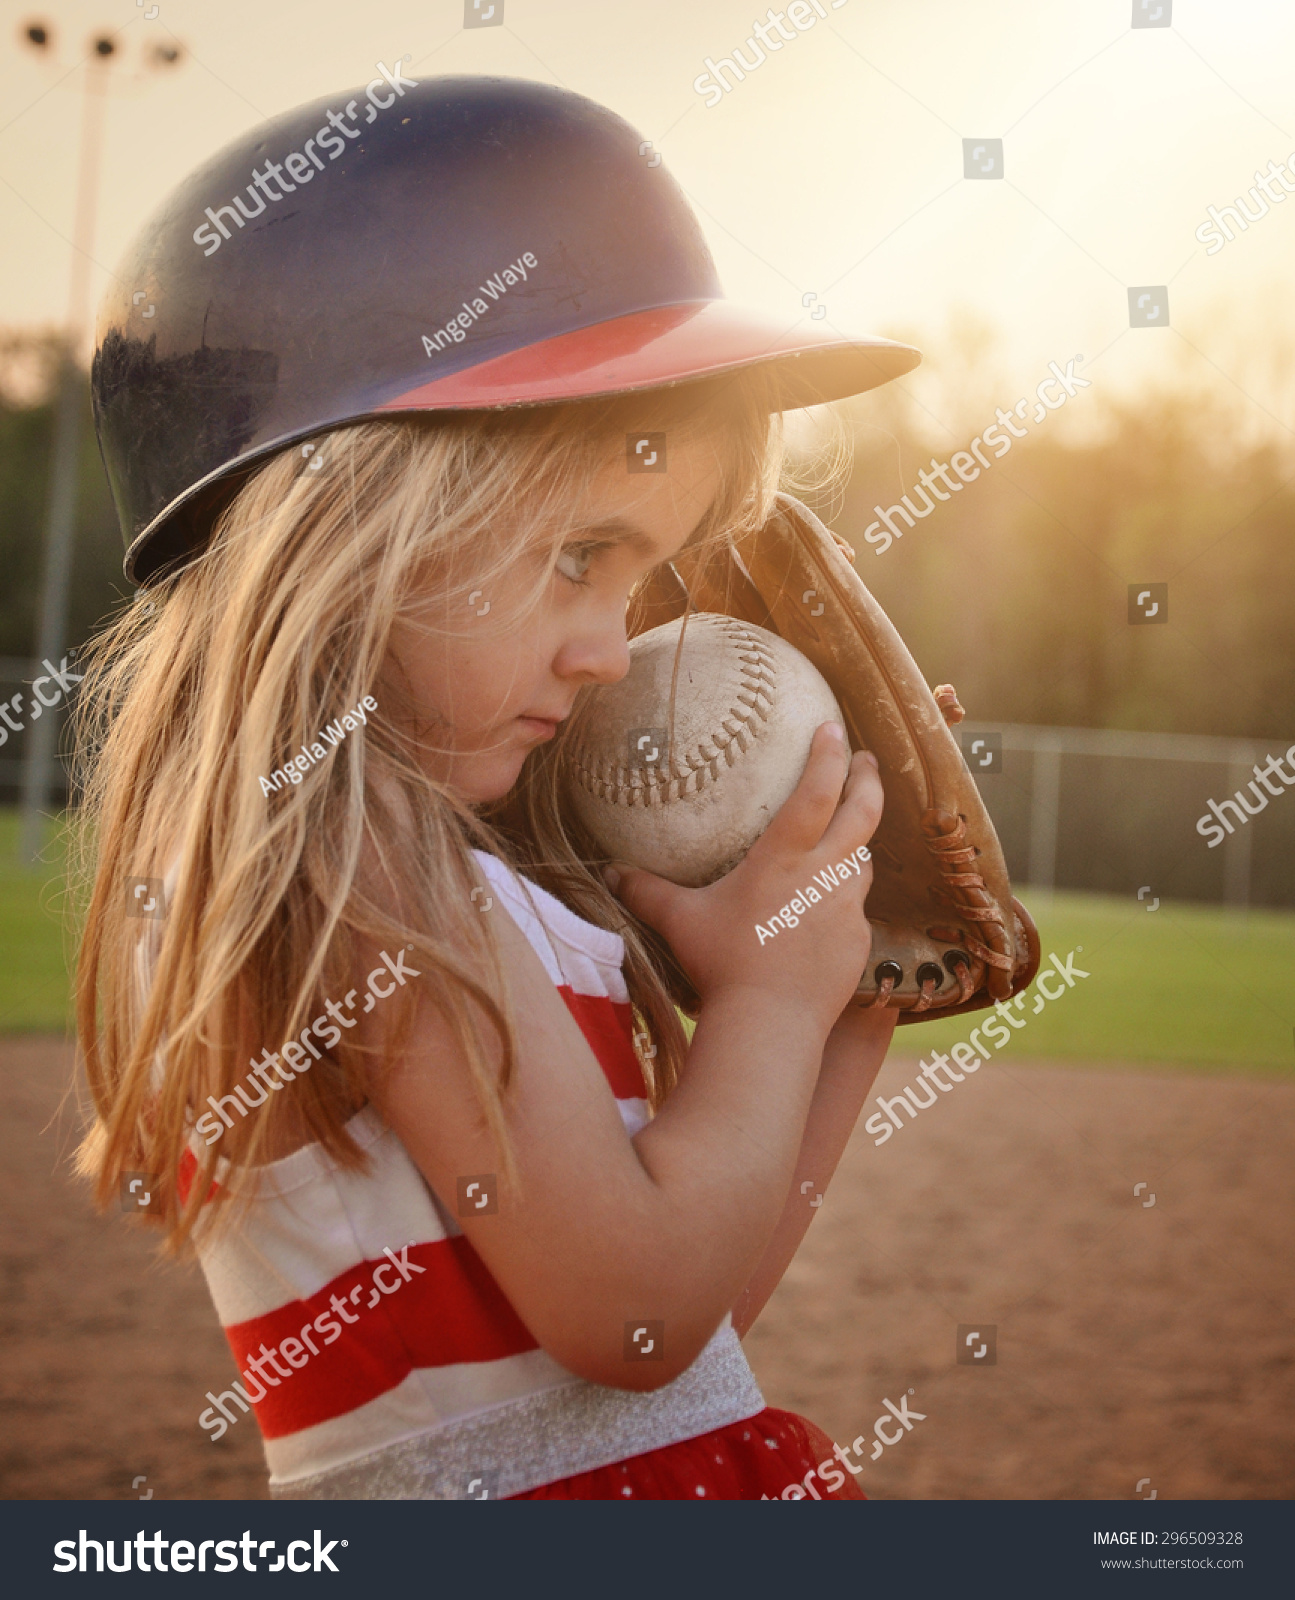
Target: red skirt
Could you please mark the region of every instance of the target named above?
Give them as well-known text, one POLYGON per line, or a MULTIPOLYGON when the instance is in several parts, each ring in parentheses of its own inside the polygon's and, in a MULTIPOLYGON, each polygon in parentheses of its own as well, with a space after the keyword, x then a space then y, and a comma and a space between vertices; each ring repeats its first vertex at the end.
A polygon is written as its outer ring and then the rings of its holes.
POLYGON ((833 1454, 832 1440, 813 1423, 794 1413, 767 1407, 752 1418, 619 1462, 545 1485, 510 1498, 518 1500, 736 1500, 783 1499, 865 1500, 853 1476, 833 1454))

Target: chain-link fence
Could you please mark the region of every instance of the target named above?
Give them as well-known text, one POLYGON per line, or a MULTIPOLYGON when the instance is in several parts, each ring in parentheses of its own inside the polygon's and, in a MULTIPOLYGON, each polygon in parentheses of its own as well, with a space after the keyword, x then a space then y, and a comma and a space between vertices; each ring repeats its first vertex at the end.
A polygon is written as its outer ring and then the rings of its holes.
MULTIPOLYGON (((1043 891, 1056 887, 1119 894, 1146 892, 1159 898, 1274 907, 1295 907, 1295 782, 1288 789, 1268 763, 1272 756, 1295 776, 1295 748, 1285 744, 1184 735, 968 722, 955 731, 1000 835, 1013 881, 1043 891)), ((21 658, 0 658, 0 803, 16 804, 20 797, 33 698, 31 686, 43 668, 21 658)), ((60 804, 69 792, 65 765, 52 800, 60 804)), ((42 712, 64 720, 66 703, 42 712)))
POLYGON ((1295 779, 1294 747, 1285 742, 975 722, 955 730, 1002 840, 1012 879, 1042 891, 1057 887, 1126 895, 1143 889, 1158 898, 1273 907, 1295 907, 1295 780, 1288 788, 1267 763, 1274 756, 1295 779))

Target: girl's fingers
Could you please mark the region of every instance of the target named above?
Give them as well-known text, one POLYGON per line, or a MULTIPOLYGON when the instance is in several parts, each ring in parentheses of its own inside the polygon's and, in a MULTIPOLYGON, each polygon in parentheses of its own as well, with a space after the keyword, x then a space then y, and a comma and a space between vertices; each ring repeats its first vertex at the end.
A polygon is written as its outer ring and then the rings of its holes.
POLYGON ((632 914, 657 931, 665 934, 672 906, 682 891, 678 886, 644 869, 634 868, 617 860, 609 864, 602 874, 609 889, 632 914))
POLYGON ((880 780, 878 764, 871 752, 858 752, 853 758, 840 805, 823 836, 822 844, 833 852, 843 849, 847 854, 858 846, 870 841, 880 821, 884 804, 884 794, 880 780))
POLYGON ((804 853, 814 849, 822 839, 842 798, 842 791, 850 766, 850 754, 843 727, 837 723, 824 723, 816 730, 805 769, 797 786, 750 852, 804 853))

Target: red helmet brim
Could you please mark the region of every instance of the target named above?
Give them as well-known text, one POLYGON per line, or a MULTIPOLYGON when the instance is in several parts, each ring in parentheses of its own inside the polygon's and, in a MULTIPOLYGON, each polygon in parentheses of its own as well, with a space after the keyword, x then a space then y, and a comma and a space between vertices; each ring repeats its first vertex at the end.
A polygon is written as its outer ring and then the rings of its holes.
POLYGON ((555 336, 422 384, 382 403, 380 411, 499 409, 615 395, 703 379, 759 364, 773 366, 778 409, 785 410, 836 400, 877 387, 913 369, 921 359, 917 349, 879 337, 853 338, 797 321, 793 323, 722 300, 707 300, 640 311, 555 336))

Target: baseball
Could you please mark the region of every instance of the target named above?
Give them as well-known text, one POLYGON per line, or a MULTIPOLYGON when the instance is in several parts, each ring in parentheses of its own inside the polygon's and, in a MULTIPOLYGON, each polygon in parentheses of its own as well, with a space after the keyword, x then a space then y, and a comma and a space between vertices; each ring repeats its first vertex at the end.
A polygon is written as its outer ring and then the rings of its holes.
POLYGON ((827 720, 844 721, 838 703, 821 674, 799 651, 773 633, 723 614, 694 613, 641 634, 630 642, 631 667, 624 680, 591 693, 572 726, 564 752, 566 793, 572 807, 602 852, 686 886, 699 887, 719 879, 739 862, 792 792, 804 771, 814 730, 827 720))

